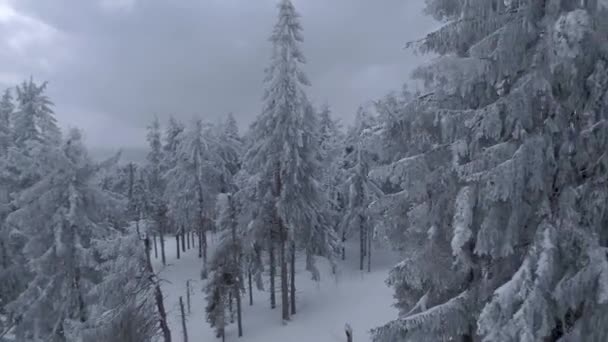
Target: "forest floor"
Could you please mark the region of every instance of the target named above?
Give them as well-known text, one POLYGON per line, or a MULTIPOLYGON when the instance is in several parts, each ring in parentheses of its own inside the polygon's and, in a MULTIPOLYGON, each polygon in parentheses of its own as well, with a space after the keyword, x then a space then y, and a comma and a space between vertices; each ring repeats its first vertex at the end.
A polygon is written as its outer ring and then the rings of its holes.
MULTIPOLYGON (((396 263, 397 258, 385 248, 375 247, 372 252, 372 273, 358 270, 358 253, 357 246, 347 246, 347 257, 345 261, 338 261, 338 272, 332 275, 328 262, 318 258, 318 266, 321 272, 321 282, 311 280, 310 274, 304 270, 304 257, 297 258, 296 272, 296 286, 297 314, 284 325, 281 319, 280 296, 277 292, 277 308, 271 311, 268 292, 256 290, 254 285, 254 305, 249 307, 249 294, 243 295, 243 337, 238 339, 236 324, 230 324, 226 331, 226 341, 261 342, 287 341, 292 342, 321 342, 346 341, 344 329, 346 322, 352 327, 355 342, 370 341, 369 330, 396 318, 398 312, 393 306, 393 292, 385 283, 390 267, 396 263)), ((205 312, 206 302, 203 290, 206 281, 199 279, 203 260, 198 258, 198 248, 192 248, 183 253, 180 259, 176 258, 175 239, 167 239, 166 244, 167 265, 163 268, 159 259, 155 259, 152 253, 154 266, 160 273, 162 287, 173 342, 183 342, 183 335, 178 297, 182 296, 186 307, 186 283, 190 279, 191 287, 191 313, 187 315, 187 326, 189 342, 205 342, 218 341, 213 330, 206 321, 205 312)), ((210 237, 210 251, 212 253, 216 240, 210 237)), ((268 277, 265 277, 265 288, 268 289, 268 277)))

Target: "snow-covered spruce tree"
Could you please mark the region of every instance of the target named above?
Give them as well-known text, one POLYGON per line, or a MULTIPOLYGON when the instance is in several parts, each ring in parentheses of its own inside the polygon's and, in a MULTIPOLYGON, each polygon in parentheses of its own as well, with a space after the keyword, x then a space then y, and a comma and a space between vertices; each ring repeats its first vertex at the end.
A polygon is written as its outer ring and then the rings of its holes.
POLYGON ((184 130, 184 125, 178 120, 171 116, 169 119, 165 128, 163 150, 163 158, 162 163, 164 172, 173 168, 177 161, 177 157, 176 157, 179 144, 180 136, 184 130))
MULTIPOLYGON (((22 191, 32 185, 46 175, 53 171, 55 164, 54 156, 58 141, 59 130, 56 126, 50 100, 44 95, 45 85, 37 86, 31 80, 16 88, 17 99, 17 106, 9 118, 11 131, 11 140, 5 156, 0 159, 0 191, 3 197, 0 213, 2 221, 0 235, 2 243, 2 252, 3 268, 0 281, 3 286, 2 290, 3 296, 1 307, 3 312, 8 312, 6 305, 14 300, 24 289, 31 276, 26 266, 26 259, 23 251, 28 239, 24 234, 6 221, 6 216, 19 207, 12 199, 17 198, 22 191)), ((6 96, 2 105, 5 116, 11 109, 10 99, 6 96)), ((8 317, 12 327, 17 316, 8 317)))
MULTIPOLYGON (((342 178, 341 191, 344 203, 340 221, 340 233, 344 244, 355 232, 360 240, 360 269, 363 271, 365 258, 368 257, 368 268, 372 267, 369 262, 371 261, 369 248, 371 245, 373 234, 374 220, 367 207, 383 193, 369 178, 368 173, 376 163, 378 153, 373 142, 378 139, 373 139, 377 130, 376 117, 372 116, 365 108, 359 107, 353 126, 349 128, 345 141, 344 154, 341 159, 342 178)), ((343 246, 342 253, 345 258, 345 250, 343 246)))
POLYGON ((140 234, 132 226, 124 233, 117 231, 98 242, 97 246, 102 264, 98 267, 104 275, 101 282, 95 285, 89 296, 96 300, 90 311, 90 319, 78 329, 74 329, 69 341, 83 341, 100 342, 113 341, 146 342, 151 341, 159 335, 159 330, 158 322, 163 320, 157 309, 155 301, 156 279, 147 266, 145 246, 140 234))
POLYGON ((365 266, 364 262, 367 257, 367 266, 368 272, 371 271, 371 249, 374 232, 374 220, 368 209, 369 205, 381 195, 382 191, 370 180, 369 175, 370 168, 373 163, 373 154, 364 147, 365 138, 362 134, 350 155, 346 157, 351 159, 347 170, 348 176, 344 185, 348 187, 347 192, 345 210, 341 223, 342 227, 341 231, 344 241, 355 232, 357 232, 360 240, 360 270, 363 270, 365 266))
POLYGON ((404 133, 409 122, 404 121, 401 114, 407 104, 413 100, 415 95, 409 91, 407 85, 403 85, 400 92, 391 92, 380 99, 374 102, 375 111, 378 113, 377 122, 378 131, 381 137, 378 154, 380 164, 388 164, 401 159, 408 153, 408 135, 404 133))
POLYGON ((12 138, 11 121, 15 107, 13 102, 13 98, 10 89, 6 89, 3 94, 0 100, 0 157, 6 157, 8 153, 8 149, 11 144, 12 138))
MULTIPOLYGON (((161 140, 161 132, 159 120, 155 118, 148 128, 147 139, 150 149, 147 156, 147 161, 146 168, 148 179, 145 184, 147 192, 146 206, 148 210, 137 210, 137 214, 143 214, 149 219, 153 227, 150 232, 159 236, 162 265, 166 265, 165 244, 165 235, 168 231, 167 205, 164 193, 166 182, 163 176, 163 148, 161 140)), ((139 219, 143 218, 141 215, 136 218, 139 219)), ((144 185, 140 180, 139 185, 144 185)))
POLYGON ((100 190, 93 180, 97 167, 88 157, 78 131, 74 130, 69 133, 61 149, 52 150, 46 158, 52 162, 53 169, 33 186, 21 192, 15 202, 18 209, 8 215, 7 223, 27 239, 22 252, 28 261, 28 267, 33 276, 24 292, 7 307, 16 319, 16 340, 47 341, 65 341, 71 327, 77 327, 89 319, 91 301, 87 296, 100 275, 98 268, 99 264, 94 253, 94 242, 105 237, 115 229, 108 224, 120 216, 121 201, 112 195, 100 190))
POLYGON ((602 341, 607 339, 607 286, 608 282, 606 190, 608 131, 606 112, 608 86, 605 3, 601 1, 493 1, 476 0, 463 2, 435 0, 427 2, 427 11, 447 24, 420 42, 419 49, 443 55, 432 64, 419 70, 416 75, 426 81, 430 92, 414 101, 402 115, 411 125, 403 134, 410 134, 411 155, 378 172, 377 176, 395 187, 395 192, 382 200, 396 221, 399 208, 411 208, 402 221, 391 223, 400 229, 405 260, 392 271, 389 281, 395 288, 402 317, 374 331, 374 341, 426 341, 449 340, 488 341, 602 341))
POLYGON ((176 162, 173 168, 164 173, 167 184, 165 195, 168 202, 170 218, 180 227, 195 227, 202 239, 201 243, 203 258, 203 273, 206 274, 207 256, 207 248, 206 231, 209 227, 208 221, 212 219, 213 208, 210 206, 215 204, 214 196, 218 193, 220 180, 229 178, 228 172, 221 157, 217 153, 217 142, 213 139, 208 127, 202 121, 197 119, 180 135, 176 153, 176 162))
POLYGON ((60 144, 61 138, 61 134, 59 129, 51 107, 53 104, 44 93, 47 86, 47 82, 37 85, 31 78, 29 81, 25 81, 20 85, 16 87, 16 91, 17 109, 12 120, 13 130, 13 138, 16 144, 22 145, 29 141, 37 141, 46 144, 56 145, 60 144))
MULTIPOLYGON (((334 229, 337 234, 341 234, 339 217, 344 209, 345 203, 345 199, 341 190, 341 185, 344 183, 345 175, 342 168, 342 156, 344 148, 344 142, 345 136, 341 129, 340 121, 332 119, 331 110, 328 104, 324 104, 318 116, 319 126, 318 130, 320 150, 319 152, 321 169, 321 182, 322 190, 326 195, 329 201, 329 208, 333 218, 333 223, 334 229)), ((342 236, 342 244, 345 242, 343 234, 342 236)), ((341 250, 344 252, 344 245, 341 250)), ((345 256, 343 252, 342 257, 345 256)))
POLYGON ((207 312, 207 319, 211 326, 216 328, 218 336, 224 337, 224 333, 226 312, 233 311, 233 301, 236 301, 236 308, 238 331, 239 338, 243 335, 242 326, 241 298, 243 287, 243 261, 242 234, 238 224, 238 210, 236 201, 232 194, 223 193, 218 195, 217 206, 217 225, 220 236, 220 241, 212 258, 210 267, 211 279, 205 290, 208 299, 207 312))
POLYGON ((17 106, 11 119, 12 137, 12 145, 8 152, 3 173, 4 177, 9 177, 16 187, 12 191, 27 188, 40 179, 44 175, 48 174, 53 166, 53 161, 45 157, 52 155, 51 151, 60 145, 61 133, 56 123, 51 101, 44 93, 47 83, 36 85, 31 79, 16 87, 16 98, 17 106))
MULTIPOLYGON (((230 112, 224 122, 222 122, 217 132, 217 153, 222 159, 231 176, 234 176, 241 168, 241 157, 243 153, 244 145, 243 141, 239 134, 237 123, 233 115, 230 112)), ((226 179, 224 181, 226 185, 232 183, 232 179, 226 179)), ((230 191, 227 188, 222 191, 230 191)))
POLYGON ((14 181, 8 172, 8 150, 12 143, 12 139, 10 125, 10 121, 14 108, 11 94, 8 88, 4 93, 0 102, 0 293, 3 293, 0 297, 0 336, 3 336, 12 326, 12 318, 7 316, 4 306, 9 302, 15 298, 24 287, 26 282, 21 271, 22 267, 19 267, 20 262, 15 259, 14 251, 19 251, 18 247, 13 247, 14 252, 9 250, 9 240, 10 230, 5 221, 6 217, 10 211, 10 193, 14 188, 14 181))
MULTIPOLYGON (((243 267, 247 274, 247 285, 250 305, 253 305, 253 283, 255 279, 257 289, 264 290, 263 276, 264 266, 262 253, 270 238, 269 235, 270 231, 269 227, 272 223, 268 214, 272 212, 272 210, 261 205, 258 191, 259 180, 256 175, 250 175, 245 169, 241 169, 235 176, 234 179, 237 190, 234 196, 235 200, 238 204, 238 226, 240 227, 242 239, 243 267)), ((273 297, 274 293, 271 289, 271 309, 275 307, 276 303, 273 297)), ((271 288, 274 286, 274 279, 271 279, 271 288)), ((266 202, 264 203, 271 205, 271 203, 266 202)))
MULTIPOLYGON (((273 51, 270 67, 266 70, 264 102, 264 109, 252 126, 252 143, 245 157, 246 167, 250 173, 259 173, 259 198, 272 200, 273 205, 269 207, 275 212, 270 214, 273 219, 273 225, 267 228, 277 232, 282 294, 282 318, 289 319, 287 268, 287 248, 295 244, 307 252, 307 267, 317 279, 319 274, 314 265, 314 254, 331 257, 333 253, 334 236, 324 220, 324 198, 314 177, 318 175, 316 155, 319 147, 316 132, 305 119, 309 105, 303 87, 310 84, 299 66, 306 61, 298 45, 302 42, 301 26, 293 4, 288 0, 282 0, 279 5, 279 16, 270 39, 273 45, 273 51)), ((271 236, 270 247, 275 243, 271 236)))

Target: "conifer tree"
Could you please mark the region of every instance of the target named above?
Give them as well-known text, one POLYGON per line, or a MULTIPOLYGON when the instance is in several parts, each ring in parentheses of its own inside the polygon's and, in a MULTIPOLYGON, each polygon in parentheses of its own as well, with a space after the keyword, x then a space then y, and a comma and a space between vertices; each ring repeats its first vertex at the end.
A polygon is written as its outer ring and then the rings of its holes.
POLYGON ((11 119, 12 119, 15 106, 14 105, 12 95, 10 89, 6 89, 2 96, 0 100, 0 157, 6 157, 8 153, 8 149, 11 144, 12 140, 11 119))
POLYGON ((42 144, 47 144, 56 145, 60 144, 61 134, 56 121, 53 110, 50 108, 53 104, 50 100, 44 93, 47 86, 47 82, 37 85, 31 78, 29 81, 25 81, 20 85, 16 87, 16 95, 17 107, 12 120, 14 142, 21 147, 28 141, 35 141, 42 144))
POLYGON ((606 153, 608 132, 605 97, 608 91, 605 40, 608 28, 602 24, 607 9, 598 1, 466 1, 433 0, 427 2, 427 11, 446 25, 417 43, 419 50, 441 54, 435 62, 416 71, 415 76, 425 81, 428 93, 413 100, 402 114, 407 127, 409 153, 406 157, 373 172, 389 194, 377 203, 385 217, 390 217, 394 241, 405 252, 404 259, 391 273, 389 283, 394 287, 401 312, 400 318, 374 331, 374 341, 425 341, 448 340, 475 341, 601 341, 607 338, 606 329, 590 329, 606 325, 607 300, 606 211, 600 208, 606 200, 606 153))
POLYGON ((268 200, 270 205, 259 208, 273 210, 268 214, 272 219, 268 243, 272 252, 275 235, 279 254, 279 262, 281 285, 282 316, 285 320, 289 319, 287 248, 295 244, 307 252, 307 268, 318 278, 318 273, 314 265, 313 254, 333 256, 333 236, 326 225, 323 214, 323 197, 314 178, 319 174, 317 170, 318 143, 316 127, 312 128, 313 122, 306 122, 306 116, 311 119, 310 107, 304 89, 309 83, 300 66, 305 60, 299 46, 303 39, 297 13, 290 0, 282 0, 279 5, 279 16, 270 39, 273 45, 273 52, 270 65, 266 72, 266 86, 263 111, 252 126, 251 146, 246 155, 246 164, 250 173, 258 173, 260 205, 268 200))
POLYGON ((193 121, 192 126, 180 135, 176 155, 176 164, 166 172, 165 177, 167 184, 165 195, 169 205, 169 213, 172 219, 178 226, 191 227, 196 227, 202 239, 203 273, 206 274, 207 256, 207 245, 206 234, 209 227, 208 221, 212 219, 210 206, 215 204, 214 197, 218 190, 218 185, 221 179, 229 179, 230 177, 223 160, 217 153, 217 143, 209 131, 209 127, 198 119, 193 121))
POLYGON ((224 330, 226 323, 226 313, 231 307, 233 297, 236 301, 238 337, 243 336, 242 325, 241 298, 243 287, 243 243, 241 231, 238 225, 238 210, 236 201, 232 194, 219 194, 217 204, 217 223, 220 236, 220 241, 215 251, 210 269, 212 273, 211 279, 206 288, 207 298, 209 302, 207 308, 207 317, 212 326, 216 328, 217 334, 223 337, 224 330))
POLYGON ((160 241, 161 257, 164 266, 166 262, 165 249, 165 235, 168 229, 167 206, 164 196, 165 180, 163 177, 163 154, 161 138, 160 123, 156 117, 148 128, 147 140, 149 144, 150 150, 147 156, 147 175, 149 179, 146 183, 148 192, 147 197, 147 202, 149 209, 149 214, 154 224, 153 232, 159 234, 160 241))
POLYGON ((90 306, 87 295, 98 278, 98 262, 94 256, 96 240, 104 238, 115 229, 110 223, 120 218, 121 201, 113 195, 100 190, 93 180, 98 167, 91 162, 82 143, 79 131, 72 130, 69 134, 64 144, 47 158, 53 161, 54 169, 33 186, 21 192, 15 204, 19 208, 8 215, 7 222, 18 230, 27 240, 22 252, 29 261, 28 267, 33 276, 24 292, 7 307, 17 317, 16 334, 18 340, 66 341, 71 329, 89 320, 90 306))

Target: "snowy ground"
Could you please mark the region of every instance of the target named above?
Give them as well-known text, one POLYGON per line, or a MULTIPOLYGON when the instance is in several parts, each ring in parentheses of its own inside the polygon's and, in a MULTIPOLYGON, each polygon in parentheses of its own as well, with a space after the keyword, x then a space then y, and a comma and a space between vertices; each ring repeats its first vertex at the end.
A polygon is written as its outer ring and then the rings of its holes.
MULTIPOLYGON (((286 325, 282 325, 280 306, 273 310, 270 309, 268 292, 254 290, 254 306, 249 306, 247 293, 243 298, 243 322, 244 336, 239 339, 236 333, 236 324, 228 325, 226 341, 260 342, 287 341, 292 342, 329 341, 345 341, 344 326, 347 321, 353 328, 354 341, 370 341, 369 330, 397 317, 397 312, 392 306, 392 291, 384 283, 389 268, 397 261, 390 253, 376 248, 372 254, 372 273, 362 272, 357 269, 358 256, 356 248, 348 248, 347 253, 347 261, 339 263, 338 275, 332 275, 326 262, 319 260, 322 278, 318 283, 311 280, 309 273, 303 270, 303 260, 298 260, 297 269, 297 313, 286 325)), ((169 318, 173 341, 183 342, 181 323, 179 313, 179 295, 186 299, 186 282, 190 279, 193 286, 191 298, 192 310, 187 323, 189 342, 199 342, 216 341, 215 334, 206 321, 204 312, 206 304, 202 290, 204 283, 200 279, 202 260, 198 258, 197 248, 193 248, 184 253, 181 259, 177 260, 174 239, 168 239, 166 243, 168 264, 160 273, 163 280, 162 287, 169 318)), ((156 259, 154 263, 157 270, 162 268, 160 260, 156 259)), ((211 238, 211 250, 215 243, 211 238)))

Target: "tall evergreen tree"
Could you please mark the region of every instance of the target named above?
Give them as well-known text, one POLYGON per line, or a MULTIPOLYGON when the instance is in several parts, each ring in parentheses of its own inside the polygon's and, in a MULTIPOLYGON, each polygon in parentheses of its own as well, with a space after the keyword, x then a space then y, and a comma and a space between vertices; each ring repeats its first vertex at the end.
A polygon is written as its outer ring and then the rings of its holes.
POLYGON ((91 162, 83 145, 78 131, 71 131, 62 147, 46 158, 53 160, 54 169, 33 186, 22 192, 15 203, 18 209, 10 214, 6 220, 27 239, 23 252, 29 262, 28 267, 33 276, 25 291, 7 307, 16 318, 16 340, 66 341, 70 328, 85 322, 89 319, 91 304, 88 300, 87 295, 99 278, 98 268, 99 264, 95 256, 95 241, 104 238, 115 229, 109 224, 120 217, 121 201, 116 197, 100 190, 94 180, 97 166, 91 162))
POLYGON ((323 197, 313 176, 318 175, 316 155, 319 147, 315 129, 311 129, 310 124, 304 121, 309 104, 303 88, 310 84, 300 67, 305 61, 299 45, 302 41, 301 26, 293 4, 288 0, 282 0, 279 5, 279 16, 270 39, 273 45, 273 52, 270 66, 266 71, 266 86, 263 111, 252 126, 252 144, 246 155, 246 164, 250 173, 259 173, 259 199, 266 198, 274 204, 268 207, 275 211, 269 216, 273 217, 269 245, 274 245, 274 235, 278 244, 282 302, 282 317, 287 320, 289 316, 287 249, 293 243, 306 250, 309 269, 316 275, 312 254, 332 256, 332 237, 323 220, 323 197))
POLYGON ((604 36, 608 33, 603 19, 607 14, 605 6, 597 1, 465 1, 432 0, 427 2, 427 11, 447 24, 418 43, 421 50, 442 55, 436 62, 414 73, 425 81, 429 92, 413 101, 402 114, 410 123, 408 156, 375 173, 392 191, 381 203, 386 217, 391 217, 397 243, 405 253, 404 260, 392 272, 389 280, 395 289, 402 317, 374 331, 374 341, 425 341, 448 340, 475 341, 600 341, 607 340, 606 329, 591 329, 607 325, 607 249, 606 175, 608 136, 606 101, 608 85, 604 36))
POLYGON ((204 266, 202 271, 206 272, 207 258, 207 245, 206 234, 209 227, 208 222, 212 220, 211 213, 215 204, 214 196, 219 192, 218 183, 223 179, 229 179, 230 177, 223 160, 217 153, 217 144, 208 128, 202 121, 197 119, 192 124, 190 128, 184 131, 180 137, 177 149, 175 166, 165 174, 167 185, 165 194, 169 204, 169 213, 177 225, 181 227, 196 227, 202 239, 202 249, 204 266))
MULTIPOLYGON (((238 126, 234 117, 231 112, 218 130, 217 145, 219 155, 223 160, 231 176, 234 176, 241 169, 241 157, 243 153, 244 145, 243 141, 239 134, 238 126)), ((224 181, 227 183, 233 183, 230 179, 224 181)), ((230 189, 224 189, 224 191, 228 191, 230 189)))
POLYGON ((10 89, 6 89, 2 96, 0 100, 0 157, 6 157, 10 145, 12 140, 11 119, 13 116, 14 109, 15 107, 13 101, 12 95, 10 89))
POLYGON ((148 128, 147 138, 150 149, 147 156, 147 177, 148 175, 147 188, 148 192, 146 201, 150 210, 148 213, 154 224, 152 231, 154 234, 158 233, 160 238, 161 255, 161 259, 164 265, 166 263, 165 248, 165 235, 168 230, 167 205, 164 196, 165 180, 163 177, 163 148, 161 140, 161 132, 159 120, 156 117, 148 128))
POLYGON ((226 325, 226 312, 232 309, 232 299, 236 301, 238 337, 243 336, 242 325, 241 298, 243 286, 243 246, 242 235, 238 223, 238 211, 237 204, 233 195, 224 193, 218 195, 217 208, 218 217, 217 222, 220 240, 213 257, 210 268, 212 273, 211 280, 207 285, 206 290, 208 303, 207 308, 207 318, 212 327, 216 327, 218 336, 224 337, 224 329, 226 325))
POLYGON ((16 92, 17 108, 12 120, 13 130, 13 138, 16 144, 23 146, 27 141, 35 141, 43 144, 60 145, 61 135, 53 111, 50 106, 54 105, 44 93, 47 86, 47 82, 37 85, 31 78, 29 81, 25 81, 20 85, 16 87, 16 92))

